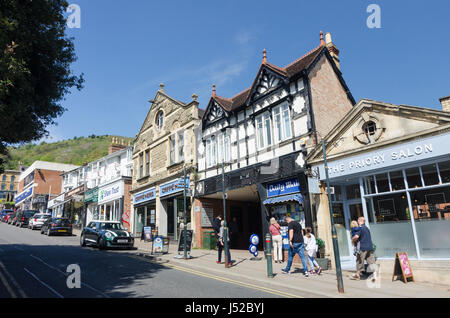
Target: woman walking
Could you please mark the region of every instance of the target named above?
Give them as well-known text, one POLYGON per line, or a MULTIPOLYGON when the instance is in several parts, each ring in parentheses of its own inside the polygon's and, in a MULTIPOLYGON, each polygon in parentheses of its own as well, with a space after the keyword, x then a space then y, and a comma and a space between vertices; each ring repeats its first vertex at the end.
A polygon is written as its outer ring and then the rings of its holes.
POLYGON ((276 218, 271 218, 270 220, 271 226, 270 224, 269 230, 272 236, 273 247, 274 255, 274 259, 275 263, 282 263, 282 236, 280 231, 281 227, 280 226, 275 219, 276 218))

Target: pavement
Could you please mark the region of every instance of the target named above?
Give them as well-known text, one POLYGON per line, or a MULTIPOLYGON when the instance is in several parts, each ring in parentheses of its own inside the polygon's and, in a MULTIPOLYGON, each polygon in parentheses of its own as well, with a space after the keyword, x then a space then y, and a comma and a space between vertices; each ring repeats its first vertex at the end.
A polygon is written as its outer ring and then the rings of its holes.
POLYGON ((224 264, 216 264, 217 256, 217 250, 193 249, 191 253, 192 258, 187 260, 175 258, 178 245, 170 244, 168 254, 156 256, 151 256, 151 244, 136 239, 135 246, 139 249, 135 251, 141 256, 150 258, 158 262, 165 262, 174 266, 187 268, 202 273, 207 273, 249 284, 256 284, 265 288, 272 288, 305 297, 370 298, 450 298, 450 286, 424 283, 410 282, 406 284, 399 280, 393 281, 383 276, 379 282, 373 283, 369 280, 354 281, 348 277, 355 272, 343 271, 344 294, 337 292, 337 283, 336 272, 332 270, 325 271, 319 276, 303 277, 301 265, 293 264, 290 274, 283 274, 281 270, 286 264, 273 263, 274 278, 267 278, 267 264, 264 256, 264 252, 260 252, 259 260, 250 260, 254 257, 247 251, 239 250, 230 250, 234 266, 226 269, 224 264))

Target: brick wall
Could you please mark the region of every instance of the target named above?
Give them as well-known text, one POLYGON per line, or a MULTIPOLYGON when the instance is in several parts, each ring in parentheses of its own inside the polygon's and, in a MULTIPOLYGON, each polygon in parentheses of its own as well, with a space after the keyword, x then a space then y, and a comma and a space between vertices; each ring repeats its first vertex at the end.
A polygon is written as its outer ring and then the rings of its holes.
POLYGON ((49 193, 51 185, 51 194, 58 195, 61 193, 62 183, 62 178, 61 174, 64 172, 60 171, 55 171, 39 169, 35 170, 34 179, 34 183, 37 183, 38 185, 34 190, 34 194, 40 194, 44 195, 49 193))
POLYGON ((328 59, 324 54, 310 73, 309 77, 311 85, 312 104, 316 128, 318 135, 318 140, 322 138, 343 118, 345 114, 351 110, 353 106, 342 86, 328 59))
POLYGON ((132 209, 132 197, 130 193, 132 187, 132 183, 131 180, 125 180, 124 189, 124 204, 123 208, 124 208, 123 212, 122 219, 126 221, 127 222, 122 222, 124 226, 127 230, 132 231, 131 226, 131 216, 133 212, 132 209))

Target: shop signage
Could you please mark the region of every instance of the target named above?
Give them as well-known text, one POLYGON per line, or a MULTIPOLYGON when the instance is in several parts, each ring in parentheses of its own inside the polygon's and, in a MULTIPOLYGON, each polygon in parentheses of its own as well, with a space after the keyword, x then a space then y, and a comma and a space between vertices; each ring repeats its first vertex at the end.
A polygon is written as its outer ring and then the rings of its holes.
POLYGON ((67 198, 69 198, 73 196, 74 195, 76 195, 84 192, 85 188, 84 189, 84 185, 82 185, 78 187, 69 191, 68 193, 67 191, 67 198))
POLYGON ((85 203, 89 203, 91 202, 96 203, 98 200, 98 190, 100 190, 96 187, 97 188, 91 189, 86 191, 84 195, 84 201, 85 203))
MULTIPOLYGON (((426 138, 420 141, 409 142, 377 151, 369 152, 365 154, 334 161, 329 159, 328 170, 330 178, 334 178, 393 166, 401 164, 411 163, 419 160, 435 158, 449 154, 448 147, 448 141, 450 137, 450 133, 442 134, 443 135, 426 138)), ((325 179, 324 165, 319 166, 321 180, 325 179)))
POLYGON ((15 199, 16 204, 18 204, 20 203, 29 197, 33 194, 33 187, 32 187, 27 190, 16 196, 15 199))
POLYGON ((286 181, 278 182, 273 184, 269 184, 267 188, 267 195, 269 198, 272 197, 285 195, 300 192, 300 187, 298 179, 291 179, 286 181))
POLYGON ((153 240, 152 235, 152 228, 150 227, 144 227, 144 240, 147 242, 149 242, 153 240))
POLYGON ((145 202, 150 200, 154 200, 156 197, 156 188, 154 187, 150 189, 139 193, 134 195, 133 200, 134 198, 134 205, 145 202))
POLYGON ((48 199, 48 195, 39 195, 37 196, 32 199, 32 203, 33 205, 36 204, 46 204, 48 199))
POLYGON ((201 222, 202 228, 210 228, 212 227, 214 211, 212 207, 205 206, 201 208, 201 222))
MULTIPOLYGON (((160 189, 159 193, 161 197, 173 194, 178 192, 183 191, 183 184, 184 186, 183 178, 179 178, 170 182, 160 185, 160 189)), ((186 188, 190 188, 190 179, 186 177, 186 188)))
MULTIPOLYGON (((191 230, 186 230, 186 248, 187 252, 189 252, 191 251, 192 239, 193 231, 191 230)), ((178 252, 184 252, 184 230, 180 230, 179 243, 178 248, 178 252)))
POLYGON ((65 198, 65 194, 64 193, 53 199, 48 202, 47 207, 49 209, 51 209, 59 204, 63 203, 65 198))
POLYGON ((100 204, 112 201, 121 198, 124 194, 124 185, 122 181, 101 188, 99 190, 98 199, 98 203, 100 204))
POLYGON ((406 252, 401 252, 403 253, 396 253, 396 254, 393 277, 392 276, 392 281, 394 281, 394 278, 400 276, 404 282, 405 283, 407 283, 408 279, 412 279, 413 283, 415 281, 413 275, 411 266, 406 252))

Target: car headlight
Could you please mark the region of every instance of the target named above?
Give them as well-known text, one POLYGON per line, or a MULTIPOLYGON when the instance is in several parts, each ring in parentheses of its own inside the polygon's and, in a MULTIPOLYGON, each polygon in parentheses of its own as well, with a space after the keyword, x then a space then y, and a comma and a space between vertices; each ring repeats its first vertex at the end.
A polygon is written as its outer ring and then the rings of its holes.
POLYGON ((105 235, 106 238, 111 239, 112 238, 112 234, 110 232, 106 232, 105 235))

